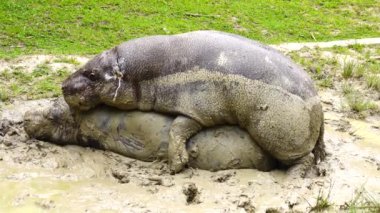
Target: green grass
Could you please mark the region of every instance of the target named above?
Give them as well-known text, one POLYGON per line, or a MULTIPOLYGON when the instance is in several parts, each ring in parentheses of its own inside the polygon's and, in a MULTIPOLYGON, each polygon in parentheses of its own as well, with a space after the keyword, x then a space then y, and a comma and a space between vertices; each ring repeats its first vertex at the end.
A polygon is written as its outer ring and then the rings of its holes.
POLYGON ((303 66, 306 71, 308 72, 320 89, 327 88, 336 88, 345 96, 345 100, 349 111, 354 113, 360 118, 364 118, 369 115, 379 112, 379 108, 375 101, 379 98, 376 94, 380 91, 380 62, 377 60, 369 58, 365 58, 358 52, 369 52, 374 56, 380 47, 377 45, 352 45, 348 47, 339 47, 316 49, 309 49, 305 48, 298 51, 289 52, 288 55, 297 63, 303 66), (324 51, 330 52, 332 56, 324 57, 322 55, 324 51), (338 59, 346 61, 341 65, 338 59), (344 60, 349 57, 350 57, 350 60, 344 60), (362 85, 366 85, 366 87, 362 87, 362 85), (343 82, 341 78, 345 79, 343 82))
POLYGON ((368 110, 372 110, 374 111, 378 109, 377 105, 374 102, 370 101, 364 99, 362 94, 356 93, 355 92, 346 95, 347 101, 350 108, 352 110, 355 112, 360 113, 368 110))
POLYGON ((342 91, 344 95, 348 95, 353 93, 355 91, 353 87, 348 83, 344 83, 342 86, 342 91))
MULTIPOLYGON (((313 36, 318 41, 379 36, 380 22, 378 0, 306 0, 294 1, 272 0, 250 0, 238 1, 218 0, 214 1, 208 0, 183 1, 177 0, 168 1, 164 0, 155 1, 139 0, 111 0, 107 1, 93 0, 84 1, 74 0, 2 0, 0 4, 0 58, 10 58, 21 54, 38 53, 67 54, 94 54, 109 48, 129 39, 156 34, 172 34, 194 30, 211 29, 235 33, 267 43, 314 41, 313 36)), ((359 45, 354 47, 360 49, 359 45)))
POLYGON ((7 91, 3 88, 1 88, 0 91, 0 101, 5 102, 7 102, 10 98, 7 91))
POLYGON ((366 82, 368 87, 378 91, 380 91, 380 75, 369 75, 367 76, 366 77, 366 82))
POLYGON ((324 194, 322 189, 319 190, 318 196, 317 196, 315 205, 311 207, 310 212, 320 212, 328 210, 331 206, 332 208, 333 203, 330 202, 330 199, 331 187, 327 195, 324 194))
POLYGON ((79 63, 75 58, 71 57, 61 57, 56 59, 52 62, 61 63, 65 63, 72 64, 78 66, 76 65, 80 65, 80 61, 79 63))
POLYGON ((30 73, 26 72, 20 68, 16 68, 12 71, 6 70, 4 72, 0 72, 0 100, 6 103, 14 99, 23 99, 23 100, 44 98, 57 97, 61 95, 61 83, 70 73, 65 69, 61 69, 56 71, 52 71, 47 62, 38 66, 30 73))
POLYGON ((334 84, 334 79, 331 77, 328 76, 322 79, 317 81, 317 85, 321 87, 328 88, 333 88, 334 84))
POLYGON ((354 44, 352 45, 348 45, 348 48, 355 50, 355 51, 360 53, 363 52, 364 48, 365 48, 365 46, 360 44, 354 44))
POLYGON ((362 64, 361 64, 357 65, 357 66, 355 70, 354 76, 355 78, 359 78, 363 77, 366 72, 366 66, 362 64))
POLYGON ((373 197, 370 193, 363 188, 357 190, 352 200, 348 202, 346 202, 342 207, 341 205, 340 209, 351 213, 362 212, 360 213, 366 212, 370 213, 374 212, 380 212, 380 202, 373 197))
POLYGON ((356 65, 354 62, 350 61, 346 61, 343 66, 342 78, 343 77, 345 79, 351 78, 353 75, 355 71, 356 65))

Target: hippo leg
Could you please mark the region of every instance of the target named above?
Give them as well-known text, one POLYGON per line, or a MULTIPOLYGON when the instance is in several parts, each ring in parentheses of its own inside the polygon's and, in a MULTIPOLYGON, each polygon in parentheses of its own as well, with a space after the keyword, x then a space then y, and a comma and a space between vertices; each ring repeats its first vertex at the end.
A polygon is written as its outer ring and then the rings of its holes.
POLYGON ((199 123, 192 119, 182 116, 178 116, 173 122, 171 128, 169 132, 169 136, 168 155, 170 171, 174 174, 181 171, 186 163, 188 162, 189 156, 186 150, 186 141, 192 136, 198 132, 203 128, 199 123))
POLYGON ((313 153, 309 153, 309 154, 291 163, 292 166, 288 169, 287 173, 289 178, 295 178, 300 177, 304 178, 314 163, 314 160, 315 158, 313 153))
POLYGON ((319 162, 324 160, 326 156, 326 152, 324 140, 324 124, 323 121, 320 130, 320 132, 316 145, 312 151, 315 157, 315 163, 318 164, 319 162))

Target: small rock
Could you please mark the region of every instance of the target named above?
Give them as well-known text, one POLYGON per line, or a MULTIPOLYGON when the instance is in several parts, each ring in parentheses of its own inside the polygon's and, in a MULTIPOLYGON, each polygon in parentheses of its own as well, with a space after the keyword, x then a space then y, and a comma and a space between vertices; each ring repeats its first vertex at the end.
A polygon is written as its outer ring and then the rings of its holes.
POLYGON ((161 177, 148 177, 148 181, 149 180, 152 182, 154 182, 153 186, 154 185, 162 185, 163 181, 161 177))
POLYGON ((154 188, 148 188, 150 189, 146 190, 152 194, 155 194, 160 190, 156 187, 152 187, 154 188))
POLYGON ((322 103, 329 105, 333 105, 333 104, 332 100, 321 100, 322 103))
POLYGON ((279 210, 281 209, 275 208, 269 208, 267 209, 266 209, 265 213, 280 213, 284 211, 279 210))
POLYGON ((317 176, 321 177, 325 177, 327 174, 327 169, 326 168, 321 166, 317 166, 316 168, 317 176))
POLYGON ((199 197, 200 193, 200 192, 196 186, 195 183, 189 182, 190 183, 186 183, 183 187, 183 189, 182 191, 185 195, 186 196, 186 200, 187 204, 196 204, 200 203, 199 197))
POLYGON ((0 136, 2 136, 6 135, 8 131, 11 124, 9 120, 3 119, 5 120, 0 120, 0 136))
POLYGON ((35 204, 43 209, 50 209, 55 207, 54 202, 51 200, 45 200, 41 201, 35 202, 35 204))
POLYGON ((236 172, 222 172, 222 174, 214 175, 212 177, 213 181, 216 182, 222 183, 228 181, 231 177, 236 175, 236 172))
POLYGON ((238 207, 242 208, 246 211, 245 212, 249 213, 253 213, 255 212, 255 208, 253 204, 251 203, 251 199, 246 195, 240 195, 240 197, 238 203, 238 207))
POLYGON ((13 145, 13 143, 11 141, 7 140, 3 140, 3 144, 7 147, 9 147, 13 145))
POLYGON ((118 179, 118 182, 122 184, 129 183, 130 179, 129 181, 128 174, 123 173, 115 170, 112 171, 112 176, 117 179, 118 179))

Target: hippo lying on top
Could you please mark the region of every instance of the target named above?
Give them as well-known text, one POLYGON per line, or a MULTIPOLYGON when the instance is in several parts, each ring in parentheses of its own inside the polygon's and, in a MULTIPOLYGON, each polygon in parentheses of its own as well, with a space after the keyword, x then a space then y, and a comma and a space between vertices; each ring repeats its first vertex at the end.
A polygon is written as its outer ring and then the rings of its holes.
MULTIPOLYGON (((167 159, 167 153, 169 134, 169 130, 174 118, 151 112, 146 112, 132 111, 128 112, 105 106, 99 107, 89 111, 79 113, 75 116, 72 115, 66 102, 61 97, 59 99, 52 101, 43 108, 29 111, 25 114, 24 121, 24 127, 29 136, 34 138, 51 142, 62 145, 74 144, 75 145, 87 146, 109 150, 136 159, 146 161, 152 161, 158 159, 167 159)), ((263 152, 261 148, 254 143, 246 132, 237 127, 227 126, 218 127, 204 130, 192 137, 187 144, 187 151, 191 153, 189 163, 191 167, 215 171, 224 169, 255 168, 262 171, 269 171, 275 167, 276 161, 271 157, 263 152)))
POLYGON ((185 147, 187 140, 203 128, 226 124, 237 125, 246 130, 258 146, 283 164, 294 167, 291 171, 302 172, 314 162, 324 158, 325 154, 323 139, 323 114, 320 102, 310 77, 298 66, 289 59, 270 47, 240 36, 216 31, 198 31, 168 36, 152 36, 131 40, 98 55, 63 82, 63 96, 72 109, 86 111, 100 104, 112 106, 124 110, 152 111, 176 116, 170 128, 168 154, 170 167, 173 172, 179 172, 190 159, 185 147))

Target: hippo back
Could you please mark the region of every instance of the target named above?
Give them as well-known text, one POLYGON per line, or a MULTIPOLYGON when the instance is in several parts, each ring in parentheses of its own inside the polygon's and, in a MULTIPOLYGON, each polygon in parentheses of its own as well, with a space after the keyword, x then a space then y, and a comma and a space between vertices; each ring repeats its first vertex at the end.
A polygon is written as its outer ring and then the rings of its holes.
POLYGON ((114 50, 119 58, 125 59, 122 66, 133 80, 137 81, 146 80, 182 72, 191 71, 195 69, 204 69, 223 73, 240 75, 250 79, 262 81, 262 82, 279 87, 306 100, 317 95, 312 81, 302 68, 297 65, 287 57, 272 48, 257 42, 237 35, 215 31, 196 31, 187 33, 169 36, 153 36, 135 39, 124 43, 118 46, 114 50))

